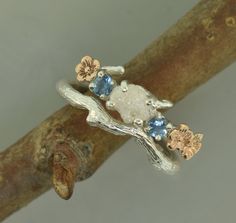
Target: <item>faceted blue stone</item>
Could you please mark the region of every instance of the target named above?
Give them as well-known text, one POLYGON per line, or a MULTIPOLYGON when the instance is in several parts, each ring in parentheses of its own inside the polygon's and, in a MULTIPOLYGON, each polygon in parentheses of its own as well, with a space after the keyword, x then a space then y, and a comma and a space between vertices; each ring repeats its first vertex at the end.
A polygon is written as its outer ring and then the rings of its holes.
POLYGON ((167 121, 165 118, 159 118, 155 117, 151 119, 150 119, 147 124, 148 125, 148 129, 149 129, 147 133, 150 136, 154 138, 159 135, 161 138, 161 139, 165 137, 166 137, 167 133, 167 127, 166 129, 167 121))
POLYGON ((98 76, 91 82, 94 84, 94 88, 91 90, 95 95, 99 96, 103 95, 108 96, 111 92, 113 88, 112 83, 112 77, 110 75, 106 74, 105 73, 102 77, 98 76))

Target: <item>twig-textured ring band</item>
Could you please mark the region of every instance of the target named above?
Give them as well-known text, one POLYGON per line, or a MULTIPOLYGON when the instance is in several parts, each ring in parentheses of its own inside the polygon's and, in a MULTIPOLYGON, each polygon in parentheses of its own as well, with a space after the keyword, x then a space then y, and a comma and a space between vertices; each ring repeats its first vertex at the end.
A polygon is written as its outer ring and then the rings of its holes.
POLYGON ((81 63, 76 66, 77 80, 81 83, 85 83, 93 94, 106 102, 106 108, 109 110, 115 110, 120 114, 122 121, 114 119, 105 109, 98 99, 83 94, 76 90, 67 82, 63 80, 58 82, 57 89, 61 96, 65 98, 73 106, 84 109, 88 109, 89 113, 86 119, 89 125, 98 127, 114 134, 119 135, 129 135, 134 136, 139 143, 146 149, 149 158, 153 165, 163 170, 168 173, 175 173, 179 168, 179 159, 176 151, 179 151, 180 155, 185 159, 189 159, 200 150, 203 134, 194 134, 187 125, 181 124, 177 126, 171 123, 161 112, 164 109, 170 108, 174 105, 168 100, 161 100, 139 85, 131 84, 124 80, 119 84, 114 80, 115 76, 124 74, 124 68, 120 66, 105 66, 101 67, 99 61, 88 56, 82 58, 81 63))

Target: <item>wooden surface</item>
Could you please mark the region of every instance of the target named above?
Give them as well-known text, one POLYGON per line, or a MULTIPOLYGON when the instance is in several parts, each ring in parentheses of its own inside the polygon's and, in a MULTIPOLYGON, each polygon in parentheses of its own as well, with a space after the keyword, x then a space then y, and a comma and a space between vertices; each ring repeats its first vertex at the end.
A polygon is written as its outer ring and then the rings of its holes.
MULTIPOLYGON (((127 137, 119 137, 95 128, 88 126, 85 120, 87 113, 66 105, 13 145, 0 154, 0 221, 28 203, 53 186, 59 195, 64 199, 68 199, 72 195, 74 182, 85 179, 92 175, 101 164, 129 138, 127 137)), ((236 0, 203 0, 164 34, 133 59, 125 65, 126 69, 126 74, 124 78, 141 85, 160 97, 176 102, 181 99, 198 86, 235 61, 236 57, 236 0)))

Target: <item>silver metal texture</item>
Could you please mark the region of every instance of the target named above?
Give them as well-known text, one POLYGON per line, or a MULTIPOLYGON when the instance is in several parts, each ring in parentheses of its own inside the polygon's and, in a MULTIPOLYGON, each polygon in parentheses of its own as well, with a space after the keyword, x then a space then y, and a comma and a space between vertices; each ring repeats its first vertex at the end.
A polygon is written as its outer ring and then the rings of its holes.
MULTIPOLYGON (((110 116, 110 115, 104 108, 98 100, 93 97, 88 96, 81 93, 73 88, 71 84, 66 81, 62 80, 57 83, 57 90, 61 96, 67 100, 71 105, 80 109, 86 109, 89 111, 88 115, 86 119, 89 125, 97 127, 116 135, 129 135, 135 137, 138 143, 142 145, 143 149, 144 147, 152 164, 156 167, 170 174, 174 174, 179 168, 179 162, 177 157, 174 151, 169 151, 164 145, 160 146, 162 142, 156 142, 152 137, 148 136, 142 124, 142 120, 135 120, 136 124, 126 124, 119 121, 110 116)), ((156 100, 153 106, 166 108, 171 106, 170 102, 166 101, 160 101, 156 100)), ((124 70, 120 69, 115 69, 116 73, 122 74, 124 70)), ((108 70, 112 70, 110 66, 108 70)))

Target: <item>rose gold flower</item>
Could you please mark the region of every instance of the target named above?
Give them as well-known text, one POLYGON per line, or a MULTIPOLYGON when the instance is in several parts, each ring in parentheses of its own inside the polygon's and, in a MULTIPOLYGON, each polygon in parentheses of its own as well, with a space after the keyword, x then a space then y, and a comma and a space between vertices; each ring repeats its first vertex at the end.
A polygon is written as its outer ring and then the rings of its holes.
POLYGON ((167 144, 168 148, 172 150, 179 150, 181 154, 185 159, 189 159, 199 151, 202 145, 201 140, 202 142, 203 134, 193 134, 193 133, 189 128, 187 125, 181 124, 176 129, 172 130, 168 137, 167 144))
POLYGON ((100 62, 98 60, 94 59, 93 58, 89 56, 86 56, 81 59, 81 63, 80 63, 76 66, 75 70, 77 74, 77 77, 78 81, 91 81, 96 75, 96 73, 100 67, 100 62))

